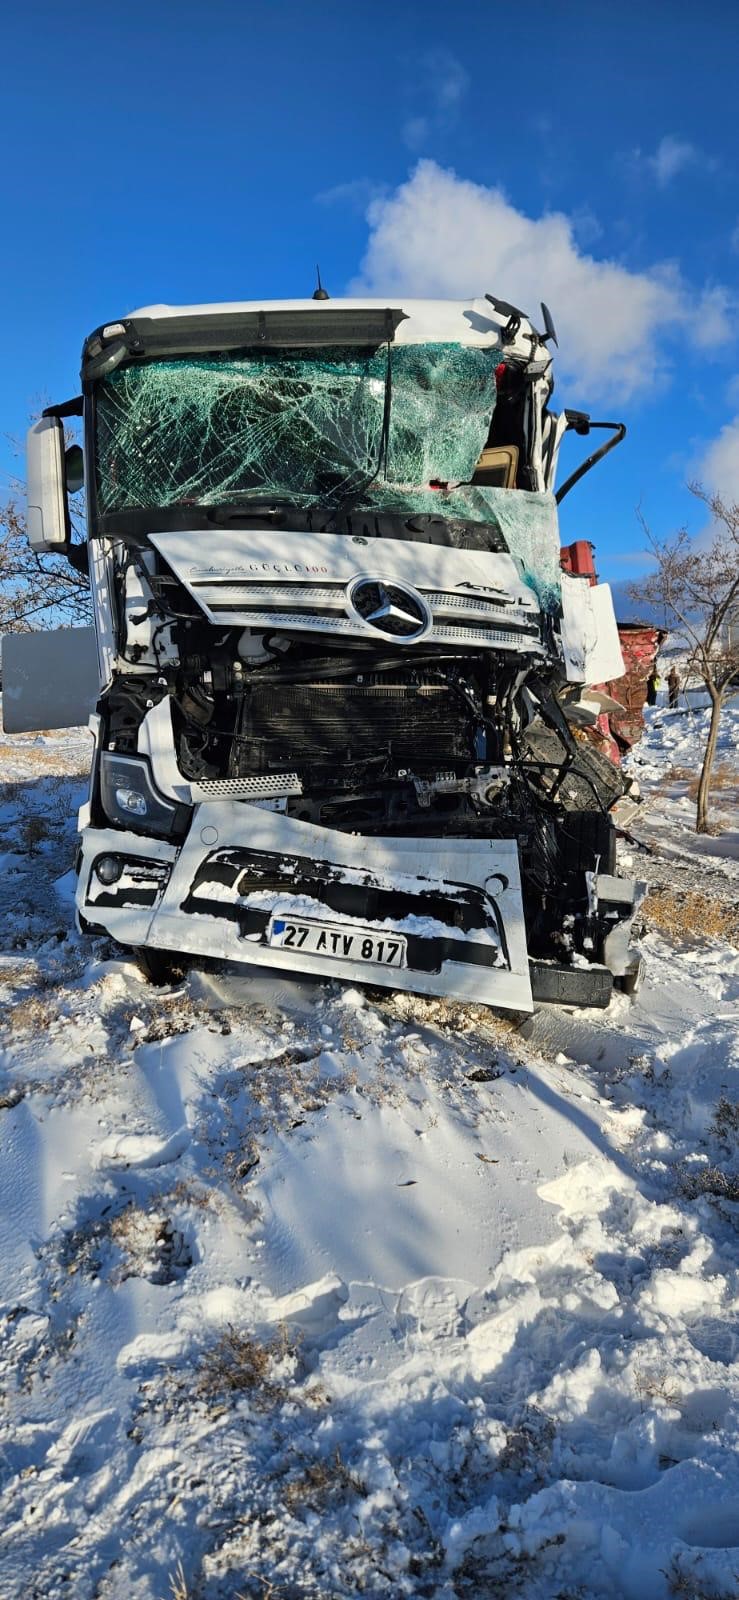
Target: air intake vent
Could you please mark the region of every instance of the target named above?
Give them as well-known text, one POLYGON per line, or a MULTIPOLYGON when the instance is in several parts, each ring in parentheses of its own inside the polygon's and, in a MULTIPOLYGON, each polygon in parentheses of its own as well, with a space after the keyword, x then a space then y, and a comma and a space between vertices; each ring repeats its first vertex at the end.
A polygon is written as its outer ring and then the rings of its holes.
POLYGON ((194 801, 204 801, 214 799, 224 799, 253 801, 280 798, 302 794, 302 784, 296 773, 286 773, 278 775, 269 775, 217 780, 202 780, 191 785, 192 797, 194 801))

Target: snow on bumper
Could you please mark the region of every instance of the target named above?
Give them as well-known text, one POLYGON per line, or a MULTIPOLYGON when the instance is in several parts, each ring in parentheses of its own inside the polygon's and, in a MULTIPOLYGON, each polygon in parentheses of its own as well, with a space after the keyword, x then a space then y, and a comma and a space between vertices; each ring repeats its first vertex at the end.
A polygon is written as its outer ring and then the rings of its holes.
POLYGON ((220 801, 199 806, 181 850, 125 831, 87 829, 84 833, 77 902, 81 917, 124 943, 220 958, 434 995, 462 998, 518 1010, 533 1009, 516 841, 377 839, 335 832, 256 807, 220 801), (343 931, 340 946, 328 935, 322 949, 287 948, 269 941, 276 917, 300 918, 343 931), (376 949, 383 937, 397 935, 403 940, 406 964, 401 968, 359 958, 363 941, 349 939, 355 931, 373 937, 376 949), (102 887, 95 872, 95 861, 114 852, 126 862, 119 882, 102 887))

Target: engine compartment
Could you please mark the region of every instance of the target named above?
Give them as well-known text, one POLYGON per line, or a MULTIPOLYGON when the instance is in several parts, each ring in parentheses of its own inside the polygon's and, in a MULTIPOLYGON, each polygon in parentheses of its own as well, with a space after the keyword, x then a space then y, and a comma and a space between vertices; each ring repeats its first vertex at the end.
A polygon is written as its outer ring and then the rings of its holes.
POLYGON ((399 838, 512 839, 518 842, 527 938, 531 955, 545 959, 597 958, 609 929, 594 905, 586 873, 613 871, 615 831, 608 810, 624 789, 617 769, 571 729, 565 715, 567 689, 551 659, 543 664, 540 637, 549 624, 542 615, 530 652, 427 648, 293 634, 289 631, 214 625, 160 555, 125 551, 119 569, 125 619, 125 670, 116 676, 102 704, 107 749, 135 754, 143 721, 153 705, 168 699, 177 769, 193 786, 269 778, 274 799, 263 802, 293 818, 343 832, 399 838))

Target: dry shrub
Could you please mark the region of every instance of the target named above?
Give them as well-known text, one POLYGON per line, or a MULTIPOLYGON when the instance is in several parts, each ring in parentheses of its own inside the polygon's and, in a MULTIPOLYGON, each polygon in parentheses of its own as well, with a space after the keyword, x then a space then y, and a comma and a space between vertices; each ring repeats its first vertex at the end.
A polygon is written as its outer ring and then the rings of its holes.
MULTIPOLYGON (((150 1017, 145 1029, 137 1034, 137 1044, 157 1042, 188 1032, 205 1022, 211 1022, 213 1016, 204 1006, 198 1005, 189 995, 174 995, 157 999, 155 1014, 150 1017)), ((132 1010, 130 1016, 136 1015, 132 1010)))
POLYGON ((731 1102, 723 1094, 719 1100, 712 1122, 712 1130, 718 1138, 728 1145, 739 1141, 739 1102, 731 1102))
POLYGON ((303 1507, 319 1513, 332 1499, 343 1498, 349 1494, 356 1496, 366 1496, 367 1485, 347 1467, 337 1446, 334 1456, 327 1460, 310 1463, 303 1473, 293 1478, 285 1485, 282 1496, 283 1503, 293 1513, 303 1507))
POLYGON ((26 817, 20 826, 20 840, 23 850, 29 855, 35 855, 37 845, 49 838, 49 824, 44 816, 33 814, 26 817))
MULTIPOLYGON (((719 790, 730 791, 736 789, 739 784, 739 776, 736 769, 726 764, 720 764, 714 766, 711 776, 710 785, 711 794, 719 790)), ((699 781, 699 773, 691 773, 689 779, 687 793, 692 802, 697 800, 699 781)))
POLYGON ((15 1032, 44 1032, 58 1017, 58 1006, 50 997, 42 998, 36 995, 30 995, 15 1002, 9 1017, 10 1025, 15 1032))
POLYGON ((193 1179, 181 1178, 168 1190, 168 1198, 173 1205, 191 1206, 200 1211, 206 1211, 210 1208, 217 1208, 218 1198, 212 1187, 200 1183, 193 1179))
POLYGON ((726 1199, 732 1202, 739 1202, 739 1174, 728 1173, 715 1166, 702 1166, 696 1169, 683 1168, 679 1178, 680 1188, 687 1198, 694 1199, 702 1195, 726 1199))
POLYGON ((511 1034, 520 1024, 523 1015, 511 1012, 497 1013, 488 1007, 444 998, 436 998, 398 992, 389 996, 381 991, 371 991, 372 1003, 380 1011, 402 1021, 448 1029, 464 1033, 484 1031, 489 1036, 496 1034, 502 1036, 511 1034))
POLYGON ((110 1239, 121 1253, 122 1263, 112 1275, 112 1281, 122 1282, 131 1277, 142 1277, 155 1284, 167 1285, 182 1277, 192 1264, 192 1254, 181 1230, 173 1225, 169 1217, 156 1210, 147 1211, 132 1201, 111 1220, 109 1228, 110 1239))
MULTIPOLYGON (((26 736, 14 736, 12 743, 0 739, 0 762, 10 765, 22 757, 23 764, 33 772, 49 773, 67 780, 83 783, 88 779, 89 769, 81 770, 78 764, 73 764, 77 759, 77 754, 71 756, 57 745, 46 747, 36 745, 35 741, 41 736, 56 740, 58 736, 58 730, 40 730, 26 736)), ((29 779, 9 780, 26 783, 29 779)))
POLYGON ((27 1090, 27 1086, 15 1085, 7 1090, 0 1092, 0 1110, 12 1109, 20 1103, 25 1097, 27 1090))
POLYGON ((170 1575, 169 1581, 172 1600, 189 1600, 189 1596, 190 1592, 188 1588, 181 1560, 178 1560, 173 1574, 170 1575))
POLYGON ((658 786, 661 788, 675 782, 691 782, 695 776, 695 772, 693 768, 677 765, 673 765, 664 773, 658 786))
POLYGON ((227 1394, 249 1394, 260 1408, 266 1409, 287 1398, 288 1391, 284 1384, 274 1379, 272 1375, 275 1367, 293 1352, 287 1328, 283 1323, 274 1338, 264 1344, 249 1334, 240 1334, 231 1325, 201 1362, 198 1386, 199 1393, 206 1398, 222 1397, 227 1394))
POLYGON ((696 891, 676 891, 666 888, 655 888, 649 892, 643 906, 643 913, 647 926, 657 929, 674 939, 702 937, 722 939, 739 948, 739 907, 696 891))
POLYGON ((506 1441, 497 1462, 497 1472, 532 1473, 540 1477, 551 1454, 556 1432, 554 1420, 535 1406, 526 1406, 525 1413, 517 1426, 506 1430, 506 1441))
POLYGON ((682 1391, 668 1368, 664 1366, 646 1371, 637 1363, 635 1367, 635 1384, 640 1400, 642 1412, 644 1408, 644 1402, 659 1402, 672 1409, 679 1409, 682 1398, 682 1391))
POLYGON ((259 1596, 255 1597, 255 1593, 253 1589, 248 1596, 240 1590, 236 1592, 234 1600, 295 1600, 296 1591, 293 1586, 287 1589, 259 1573, 252 1578, 247 1574, 247 1581, 259 1584, 259 1596))
MULTIPOLYGON (((735 1600, 737 1588, 732 1588, 731 1592, 723 1588, 718 1589, 709 1577, 709 1587, 704 1587, 702 1581, 699 1586, 695 1572, 682 1570, 678 1556, 673 1558, 669 1568, 664 1574, 667 1579, 670 1595, 679 1600, 735 1600)), ((739 1566, 735 1574, 737 1585, 739 1585, 739 1566)))

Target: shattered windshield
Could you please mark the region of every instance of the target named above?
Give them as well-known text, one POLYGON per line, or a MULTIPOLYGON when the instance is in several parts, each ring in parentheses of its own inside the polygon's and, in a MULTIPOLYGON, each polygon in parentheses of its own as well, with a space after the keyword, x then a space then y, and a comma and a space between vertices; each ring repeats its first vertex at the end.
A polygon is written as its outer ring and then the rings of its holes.
POLYGON ((331 505, 348 492, 366 492, 377 509, 391 496, 394 509, 419 510, 417 497, 434 480, 456 483, 470 478, 487 439, 495 402, 495 351, 444 344, 359 349, 260 351, 237 357, 168 360, 130 366, 113 372, 99 387, 97 405, 98 500, 101 512, 195 504, 211 506, 253 496, 289 498, 297 503, 331 505), (389 432, 383 437, 389 407, 389 432))
POLYGON ((496 397, 495 369, 500 351, 429 342, 372 349, 262 350, 231 356, 170 359, 120 367, 98 385, 96 405, 97 502, 100 514, 287 499, 297 506, 341 507, 348 499, 366 511, 458 519, 496 527, 545 606, 555 601, 559 591, 559 542, 554 497, 469 483, 488 438, 496 397))

